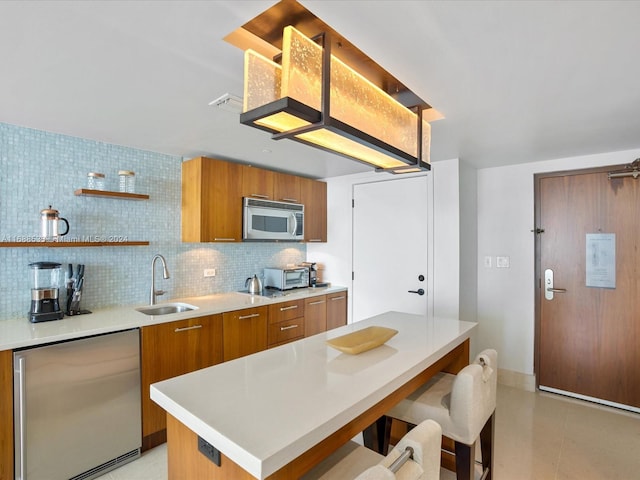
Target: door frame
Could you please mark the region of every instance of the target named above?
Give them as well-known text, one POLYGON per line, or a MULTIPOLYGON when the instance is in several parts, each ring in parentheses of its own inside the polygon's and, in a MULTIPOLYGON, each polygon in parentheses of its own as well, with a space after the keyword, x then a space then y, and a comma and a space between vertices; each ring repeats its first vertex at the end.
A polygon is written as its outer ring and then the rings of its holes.
POLYGON ((544 225, 541 225, 540 182, 543 178, 559 177, 571 175, 577 175, 597 173, 605 173, 615 170, 621 170, 625 168, 625 164, 619 165, 612 165, 582 169, 566 170, 554 172, 538 173, 534 174, 534 228, 531 232, 535 234, 534 247, 534 274, 535 294, 534 316, 535 320, 534 331, 534 372, 536 389, 539 389, 540 385, 539 369, 540 361, 541 323, 541 303, 544 296, 542 288, 543 286, 542 276, 541 253, 540 237, 544 232, 539 233, 537 229, 544 229, 544 225))

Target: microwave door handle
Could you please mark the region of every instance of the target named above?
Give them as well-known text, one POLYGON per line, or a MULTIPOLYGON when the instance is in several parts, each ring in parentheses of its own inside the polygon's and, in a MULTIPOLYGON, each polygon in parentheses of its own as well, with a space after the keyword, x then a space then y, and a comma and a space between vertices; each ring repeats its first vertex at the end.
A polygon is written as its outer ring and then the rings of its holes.
POLYGON ((293 228, 290 234, 292 237, 296 235, 295 234, 297 230, 297 219, 295 213, 290 213, 290 215, 293 221, 293 228))

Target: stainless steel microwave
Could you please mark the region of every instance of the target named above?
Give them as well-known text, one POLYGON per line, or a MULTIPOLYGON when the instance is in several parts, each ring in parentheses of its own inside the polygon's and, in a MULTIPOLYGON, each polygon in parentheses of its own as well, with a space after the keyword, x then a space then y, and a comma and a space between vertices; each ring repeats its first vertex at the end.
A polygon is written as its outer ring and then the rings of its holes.
POLYGON ((265 288, 275 288, 281 290, 287 290, 297 288, 309 287, 309 269, 306 267, 295 267, 293 268, 265 268, 264 271, 265 288))
POLYGON ((243 198, 243 240, 254 241, 304 241, 304 205, 249 198, 243 198))

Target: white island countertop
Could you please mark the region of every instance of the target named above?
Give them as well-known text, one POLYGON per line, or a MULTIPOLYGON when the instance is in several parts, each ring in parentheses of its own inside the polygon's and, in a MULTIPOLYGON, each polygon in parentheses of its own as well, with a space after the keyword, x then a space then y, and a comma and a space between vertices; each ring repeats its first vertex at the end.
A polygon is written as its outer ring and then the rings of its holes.
POLYGON ((395 312, 390 312, 365 320, 255 354, 151 385, 151 398, 185 426, 208 442, 257 479, 263 479, 275 472, 392 393, 470 337, 476 323, 440 318, 428 319, 422 316, 395 312), (374 325, 395 328, 399 333, 379 347, 356 355, 341 353, 326 344, 326 340, 374 325))
POLYGON ((307 288, 287 291, 286 295, 274 298, 237 292, 215 294, 204 296, 180 298, 158 302, 158 306, 167 303, 184 303, 197 307, 193 310, 180 313, 152 316, 141 313, 135 309, 148 306, 144 304, 114 307, 96 310, 90 314, 67 316, 60 320, 36 323, 28 322, 26 311, 23 318, 4 319, 0 320, 0 351, 40 345, 140 327, 255 307, 338 292, 348 290, 344 287, 331 286, 318 288, 307 288))

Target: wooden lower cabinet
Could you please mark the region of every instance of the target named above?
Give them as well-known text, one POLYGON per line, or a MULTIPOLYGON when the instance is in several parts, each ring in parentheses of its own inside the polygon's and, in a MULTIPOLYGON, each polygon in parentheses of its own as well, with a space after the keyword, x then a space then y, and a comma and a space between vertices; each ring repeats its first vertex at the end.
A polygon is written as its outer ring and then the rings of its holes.
POLYGON ((0 480, 13 480, 14 476, 14 457, 13 442, 14 438, 13 425, 13 352, 10 350, 0 351, 0 480))
POLYGON ((327 294, 327 304, 326 327, 327 330, 333 329, 347 324, 347 291, 342 292, 327 294))
POLYGON ((305 333, 305 299, 297 300, 279 303, 269 306, 269 319, 268 342, 269 347, 271 347, 279 345, 302 338, 305 333))
POLYGON ((326 331, 327 327, 327 295, 322 295, 305 299, 305 315, 304 336, 307 337, 326 331))
POLYGON ((267 349, 267 329, 268 307, 263 306, 253 308, 223 313, 223 341, 224 361, 227 361, 267 349))
POLYGON ((141 328, 142 398, 142 413, 143 451, 166 442, 166 412, 150 399, 150 384, 223 362, 223 347, 222 314, 207 316, 149 326, 141 328))

